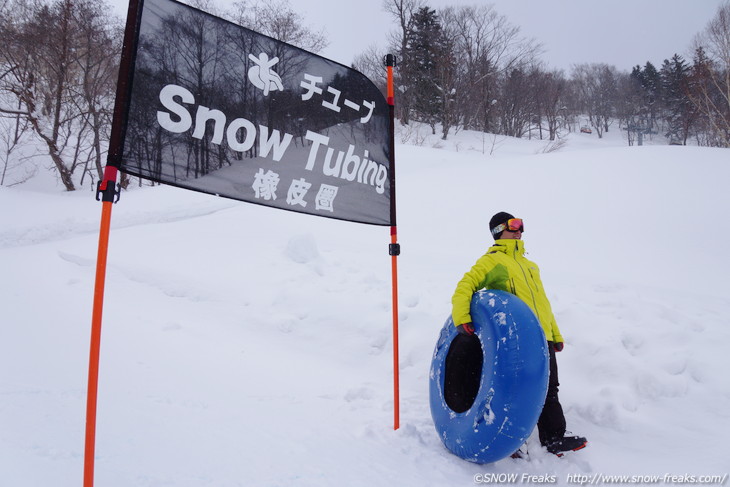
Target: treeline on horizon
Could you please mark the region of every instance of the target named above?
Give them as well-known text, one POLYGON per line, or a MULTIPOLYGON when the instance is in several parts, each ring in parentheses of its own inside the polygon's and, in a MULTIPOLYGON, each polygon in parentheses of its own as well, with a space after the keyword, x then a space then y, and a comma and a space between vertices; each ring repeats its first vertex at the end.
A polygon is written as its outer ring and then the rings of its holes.
MULTIPOLYGON (((629 145, 641 134, 660 134, 673 144, 691 144, 713 147, 730 147, 730 2, 724 3, 693 43, 691 60, 673 53, 659 65, 641 60, 630 73, 600 62, 576 65, 569 73, 549 68, 536 41, 522 38, 518 27, 513 25, 491 5, 431 8, 425 0, 383 0, 382 8, 392 16, 394 26, 385 49, 375 46, 356 56, 353 65, 385 91, 383 57, 387 52, 396 54, 396 113, 401 124, 425 123, 444 138, 461 129, 558 141, 565 134, 579 129, 584 120, 600 138, 607 130, 626 130, 629 145)), ((70 191, 101 180, 109 139, 123 35, 123 23, 102 0, 0 0, 0 157, 0 186, 17 185, 33 177, 38 169, 31 161, 38 157, 48 157, 65 188, 70 191)), ((269 36, 316 53, 328 45, 325 35, 306 26, 303 15, 293 10, 287 0, 234 2, 222 12, 213 0, 191 0, 188 4, 269 36)), ((188 60, 203 69, 216 58, 202 56, 188 60)), ((189 25, 192 40, 196 26, 189 25)), ((129 184, 129 178, 123 176, 122 185, 129 184)))
MULTIPOLYGON (((662 134, 672 144, 730 147, 730 1, 721 6, 702 32, 697 33, 690 60, 672 52, 659 66, 647 61, 639 61, 629 73, 605 63, 576 64, 569 73, 549 68, 536 41, 521 37, 519 27, 513 25, 491 5, 450 7, 437 10, 429 6, 427 0, 384 0, 383 4, 397 27, 390 36, 388 49, 396 54, 399 64, 396 73, 398 119, 405 125, 414 120, 428 124, 445 139, 452 130, 468 129, 516 137, 532 137, 555 140, 567 131, 578 130, 582 118, 599 137, 611 128, 628 129, 628 144, 633 144, 638 134, 662 134)), ((381 78, 382 52, 373 47, 357 57, 354 66, 375 80, 381 78)))

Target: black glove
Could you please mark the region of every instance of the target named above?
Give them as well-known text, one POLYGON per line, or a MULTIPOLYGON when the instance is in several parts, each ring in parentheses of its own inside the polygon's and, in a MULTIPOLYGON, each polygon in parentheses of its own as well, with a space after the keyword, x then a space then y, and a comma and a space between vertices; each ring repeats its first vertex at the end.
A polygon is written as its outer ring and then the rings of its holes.
POLYGON ((465 324, 461 324, 456 327, 458 333, 462 334, 463 335, 474 335, 474 328, 472 323, 463 323, 465 324))
POLYGON ((562 342, 554 342, 553 344, 553 348, 555 351, 556 352, 561 352, 564 348, 564 343, 562 342))

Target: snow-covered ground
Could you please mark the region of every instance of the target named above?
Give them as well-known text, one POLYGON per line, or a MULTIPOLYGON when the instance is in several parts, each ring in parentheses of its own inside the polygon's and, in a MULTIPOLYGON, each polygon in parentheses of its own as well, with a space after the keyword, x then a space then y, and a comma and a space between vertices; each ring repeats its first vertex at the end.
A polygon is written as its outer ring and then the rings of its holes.
MULTIPOLYGON (((444 141, 414 136, 397 146, 401 377, 401 429, 393 431, 389 230, 280 211, 163 186, 126 191, 113 211, 103 326, 97 436, 96 485, 107 487, 352 486, 466 486, 518 477, 512 483, 571 484, 588 477, 609 482, 609 475, 627 475, 625 481, 668 484, 730 473, 730 284, 730 198, 730 154, 729 150, 655 145, 628 148, 616 128, 604 138, 573 133, 559 152, 542 153, 547 143, 461 132, 444 141), (532 446, 530 461, 507 459, 488 465, 470 464, 445 451, 432 424, 428 403, 428 371, 438 333, 449 312, 454 285, 491 243, 486 223, 496 211, 508 211, 525 219, 528 256, 538 263, 567 345, 560 355, 561 395, 570 431, 589 437, 589 448, 560 459, 532 446)), ((68 194, 44 181, 0 190, 0 486, 78 486, 82 483, 87 371, 94 275, 101 206, 87 190, 68 194)))

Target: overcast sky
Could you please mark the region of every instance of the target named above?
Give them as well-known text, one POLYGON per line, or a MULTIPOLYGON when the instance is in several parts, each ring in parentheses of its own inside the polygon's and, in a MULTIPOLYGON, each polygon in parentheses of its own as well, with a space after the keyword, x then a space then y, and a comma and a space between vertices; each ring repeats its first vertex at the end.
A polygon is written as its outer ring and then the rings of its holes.
MULTIPOLYGON (((601 62, 616 66, 619 70, 628 71, 637 64, 643 65, 650 60, 658 69, 664 60, 677 53, 692 61, 691 43, 695 35, 700 32, 715 15, 718 7, 728 0, 491 0, 482 3, 491 4, 514 25, 519 26, 523 37, 533 38, 543 45, 545 52, 541 57, 551 68, 570 70, 572 64, 601 62)), ((395 28, 392 20, 382 9, 382 0, 289 0, 293 10, 303 15, 312 30, 325 30, 330 44, 320 55, 350 66, 355 56, 374 44, 383 47, 387 46, 386 35, 395 28)), ((428 0, 429 5, 437 10, 445 6, 480 5, 481 0, 428 0)), ((110 0, 119 16, 125 18, 128 0, 110 0)), ((217 4, 224 8, 232 2, 217 0, 217 4)))

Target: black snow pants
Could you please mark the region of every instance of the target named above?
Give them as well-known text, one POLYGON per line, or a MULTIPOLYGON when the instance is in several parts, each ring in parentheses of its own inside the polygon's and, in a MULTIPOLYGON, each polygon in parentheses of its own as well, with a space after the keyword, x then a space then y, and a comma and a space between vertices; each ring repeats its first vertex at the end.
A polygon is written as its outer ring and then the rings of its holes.
POLYGON ((541 444, 544 445, 554 440, 561 438, 565 435, 566 427, 566 422, 562 407, 559 401, 558 394, 559 384, 557 364, 553 342, 547 342, 549 353, 549 378, 547 394, 544 406, 537 425, 541 444))

